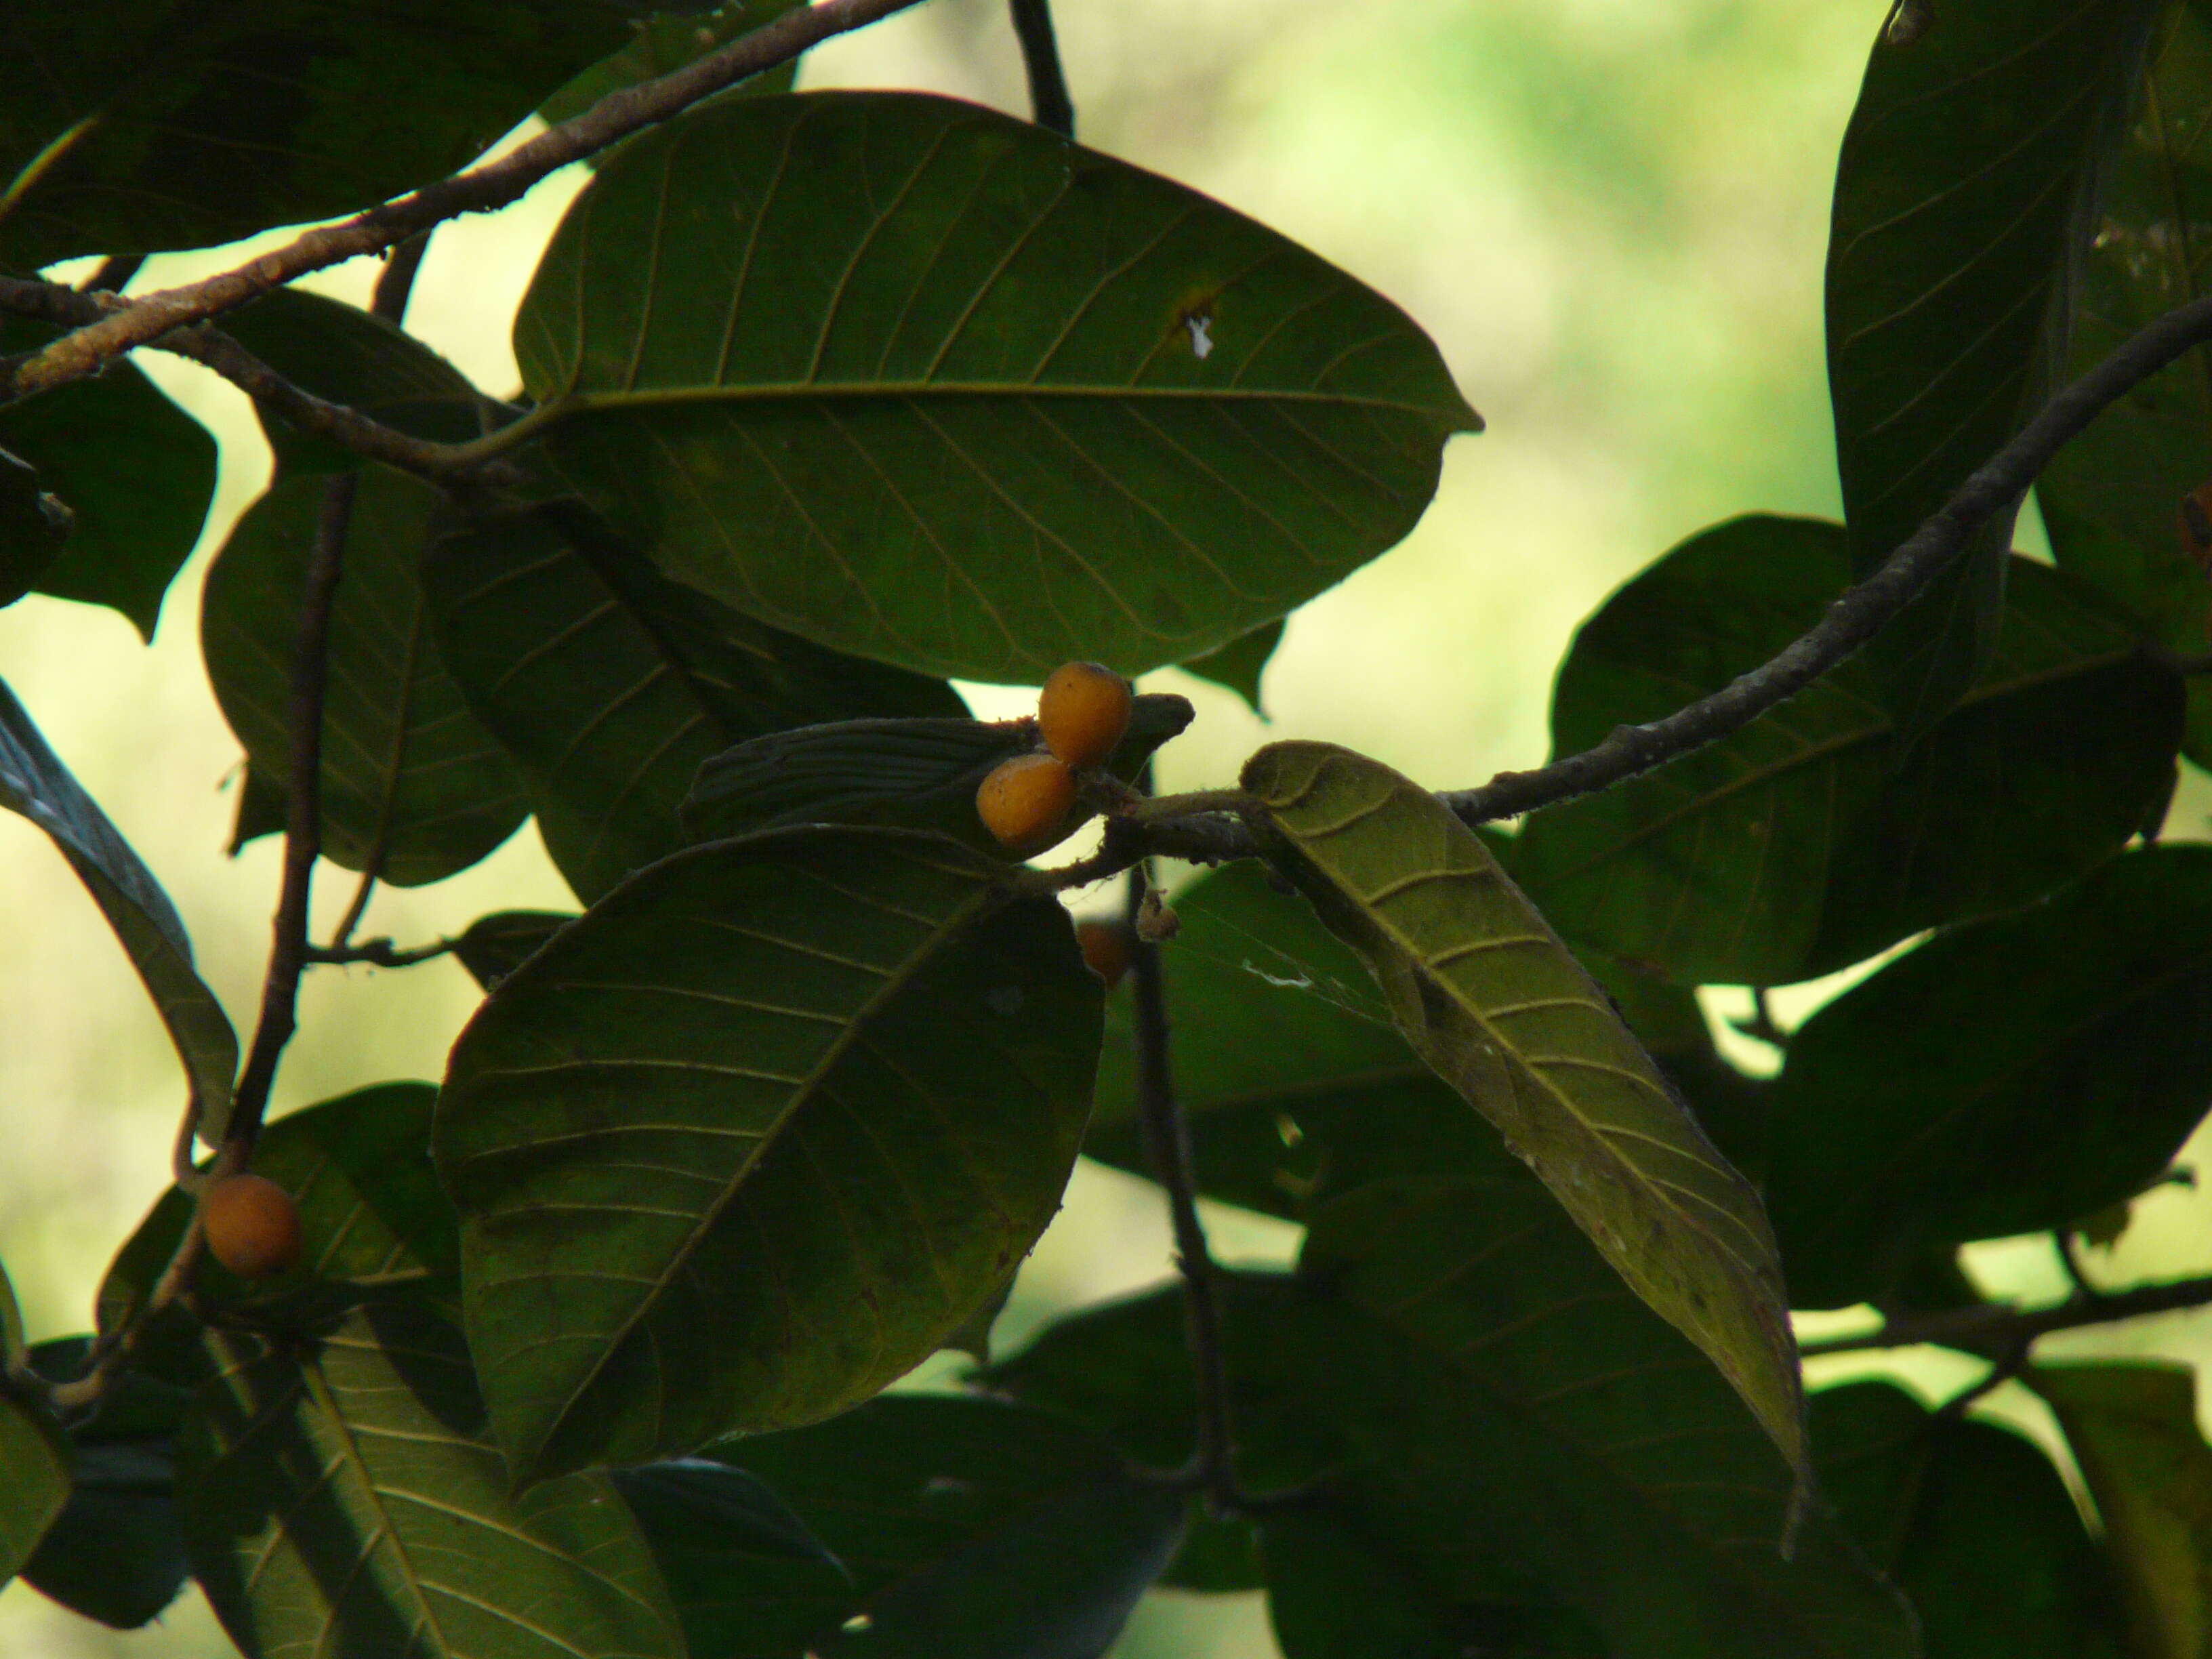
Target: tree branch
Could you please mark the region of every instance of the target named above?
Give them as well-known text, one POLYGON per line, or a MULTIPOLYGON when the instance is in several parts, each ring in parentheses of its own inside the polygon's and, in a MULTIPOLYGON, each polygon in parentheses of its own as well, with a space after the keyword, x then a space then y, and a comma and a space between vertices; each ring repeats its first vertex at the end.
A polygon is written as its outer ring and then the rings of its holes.
POLYGON ((1058 52, 1055 32, 1048 0, 1011 0, 1012 21, 1023 58, 1035 124, 1072 141, 1074 137, 1075 113, 1058 52))
POLYGON ((435 183, 338 224, 308 231, 285 246, 204 281, 139 296, 16 364, 0 384, 0 401, 52 389, 95 372, 101 363, 179 329, 210 319, 316 270, 384 250, 448 218, 505 207, 555 171, 664 120, 731 85, 789 61, 823 40, 873 23, 921 0, 820 0, 785 12, 768 24, 668 75, 611 93, 586 111, 528 141, 501 158, 435 183))
POLYGON ((1803 1357, 1930 1344, 2001 1353, 2053 1332, 2110 1323, 2149 1315, 2212 1305, 2212 1277, 2203 1277, 2075 1298, 2051 1307, 2027 1310, 2007 1304, 1989 1304, 1902 1316, 1887 1320, 1880 1330, 1868 1334, 1801 1345, 1803 1357))
POLYGON ((337 942, 326 945, 308 945, 304 954, 307 963, 317 964, 343 964, 363 963, 387 969, 398 969, 414 965, 449 954, 457 948, 458 940, 444 938, 422 946, 400 950, 391 939, 379 937, 356 943, 337 942))

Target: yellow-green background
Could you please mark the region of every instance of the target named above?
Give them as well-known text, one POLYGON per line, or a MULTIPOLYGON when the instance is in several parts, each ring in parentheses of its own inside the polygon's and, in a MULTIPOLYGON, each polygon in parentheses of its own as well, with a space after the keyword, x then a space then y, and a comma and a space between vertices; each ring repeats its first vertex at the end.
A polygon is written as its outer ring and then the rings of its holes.
MULTIPOLYGON (((1396 300, 1431 332, 1490 432, 1452 446, 1435 506, 1407 543, 1297 615, 1266 680, 1271 729, 1215 688, 1161 675, 1200 703, 1200 722, 1162 757, 1165 787, 1217 785, 1267 735, 1318 736, 1358 746, 1439 787, 1541 760, 1551 672, 1578 620, 1632 571, 1700 526, 1749 508, 1830 514, 1837 501, 1821 364, 1820 273, 1832 161, 1883 0, 1057 0, 1057 18, 1085 142, 1191 184, 1287 232, 1396 300)), ((35 1338, 79 1331, 106 1256, 161 1187, 181 1087, 159 1027, 85 895, 32 825, 0 814, 0 1249, 35 1338)), ((0 670, 177 899, 210 980, 244 1030, 254 1007, 277 870, 274 842, 224 858, 239 756, 207 690, 193 629, 204 558, 267 477, 268 454, 239 394, 188 366, 153 356, 148 371, 222 438, 222 481, 199 553, 174 588, 152 650, 115 614, 34 598, 0 614, 0 670)), ((317 969, 276 1091, 280 1110, 377 1079, 436 1077, 474 988, 441 962, 401 973, 317 969)), ((409 324, 492 391, 516 386, 507 327, 534 258, 580 180, 563 174, 506 213, 438 232, 409 324)), ((805 84, 924 88, 1024 108, 1002 0, 940 0, 812 55, 805 84)), ((1087 1170, 1028 1269, 1000 1334, 1018 1337, 1058 1307, 1155 1282, 1168 1272, 1166 1228, 1148 1188, 1087 1170)), ((484 865, 434 889, 379 892, 366 931, 418 942, 494 908, 570 903, 529 829, 484 865)), ((196 1591, 148 1632, 120 1637, 61 1612, 20 1583, 0 1593, 0 1652, 24 1659, 117 1654, 164 1659, 229 1651, 196 1591)), ((1273 1654, 1259 1597, 1149 1597, 1116 1659, 1273 1654)), ((2212 1267, 2212 1200, 2172 1188, 2140 1203, 2129 1236, 2090 1268, 2114 1282, 2212 1267)), ((2212 1358, 2212 1316, 2174 1315, 2118 1335, 2060 1338, 2045 1349, 2212 1358)), ((2063 1288, 2047 1245, 2027 1240, 1969 1253, 1985 1285, 2055 1297, 2063 1288)), ((1285 1260, 1296 1236, 1280 1224, 1217 1215, 1224 1255, 1285 1260)), ((133 286, 160 287, 234 263, 236 250, 156 260, 133 286)), ((1918 1355, 1909 1374, 1930 1390, 1972 1377, 1965 1361, 1918 1355)), ((2191 787, 2171 833, 2203 838, 2211 793, 2191 787)), ((357 264, 307 284, 363 301, 374 270, 357 264)), ((352 878, 324 866, 318 930, 343 905, 352 878)), ((979 714, 1018 712, 1026 693, 971 687, 979 714)), ((2024 1391, 2008 1388, 1991 1403, 2035 1427, 2024 1391)), ((1794 1018, 1832 987, 1784 994, 1794 1018)))

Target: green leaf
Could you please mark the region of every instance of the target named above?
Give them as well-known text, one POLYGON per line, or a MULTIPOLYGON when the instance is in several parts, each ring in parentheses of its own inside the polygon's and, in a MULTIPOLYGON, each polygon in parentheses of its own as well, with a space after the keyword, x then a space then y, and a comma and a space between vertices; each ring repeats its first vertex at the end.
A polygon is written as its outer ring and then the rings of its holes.
POLYGON ((1797 1479, 1758 1423, 1688 1343, 1630 1294, 1526 1172, 1488 1181, 1415 1181, 1370 1186, 1316 1217, 1298 1267, 1322 1301, 1277 1312, 1294 1392, 1340 1429, 1355 1463, 1340 1476, 1355 1519, 1408 1558, 1445 1577, 1462 1553, 1489 1559, 1533 1579, 1601 1630, 1614 1659, 1777 1659, 1786 1654, 1857 1659, 1916 1653, 1910 1614, 1824 1513, 1815 1509, 1785 1544, 1797 1479))
POLYGON ((518 967, 562 927, 577 918, 572 914, 529 911, 513 911, 491 914, 470 925, 454 943, 453 955, 487 992, 518 967))
POLYGON ((1411 1565, 1378 1546, 1352 1522, 1323 1509, 1268 1518, 1261 1530, 1272 1626, 1285 1659, 1460 1659, 1470 1651, 1514 1654, 1492 1642, 1479 1649, 1449 1595, 1411 1565))
MULTIPOLYGON (((2138 653, 2133 632, 2080 582, 2016 558, 1996 658, 1966 699, 1917 744, 1905 745, 1883 705, 1876 666, 1855 657, 1735 735, 1604 793, 1534 813, 1513 856, 1515 875, 1567 936, 1686 982, 1784 983, 1844 967, 1929 927, 2016 907, 2077 876, 2123 846, 2170 777, 2182 719, 2179 680, 2138 653)), ((1623 588, 1583 626, 1560 674, 1553 711, 1555 754, 1588 748, 1616 726, 1656 719, 1762 665, 1814 623, 1849 580, 1843 532, 1825 522, 1754 515, 1696 536, 1623 588)))
POLYGON ((137 253, 224 243, 270 227, 348 214, 444 175, 477 155, 579 70, 623 44, 623 8, 590 0, 518 7, 486 0, 359 6, 327 0, 267 0, 248 8, 209 7, 176 0, 131 0, 119 5, 41 7, 20 14, 0 78, 0 263, 27 272, 71 255, 137 253))
POLYGON ((1980 1421, 1929 1413, 1899 1387, 1869 1382, 1817 1393, 1808 1404, 1815 1452, 1824 1488, 1846 1527, 1875 1563, 1905 1592, 1918 1613, 1929 1659, 2120 1659, 2117 1614, 2109 1574, 2057 1471, 2041 1451, 2016 1434, 1980 1421))
POLYGON ((703 760, 732 745, 775 731, 866 715, 964 715, 965 705, 945 682, 842 655, 757 622, 661 575, 577 503, 559 502, 477 519, 434 544, 421 571, 441 654, 477 716, 507 746, 528 775, 550 850, 573 888, 589 902, 630 872, 684 844, 676 813, 703 760))
POLYGON ((1941 934, 1821 1008, 1796 1032, 1774 1099, 1776 1143, 1766 1190, 1796 1306, 1832 1307, 1876 1297, 1925 1252, 1976 1239, 2052 1229, 2134 1194, 2168 1165, 2212 1098, 2212 1059, 2202 1039, 2212 1011, 2212 848, 2173 845, 2130 852, 2039 907, 1941 934))
MULTIPOLYGON (((69 1429, 76 1475, 68 1503, 21 1571, 26 1583, 75 1612, 118 1629, 137 1629, 160 1615, 179 1595, 191 1571, 173 1499, 174 1462, 173 1437, 186 1398, 182 1391, 128 1369, 118 1373, 92 1417, 69 1429)), ((77 1376, 85 1369, 90 1339, 77 1337, 42 1343, 32 1353, 40 1373, 56 1380, 77 1376)))
POLYGON ((860 830, 799 830, 699 847, 641 872, 501 981, 453 1048, 434 1137, 440 1170, 462 1213, 468 1330, 501 1442, 521 1477, 690 1450, 721 1435, 806 1423, 862 1401, 924 1358, 963 1322, 1027 1251, 1057 1206, 1090 1109, 1103 988, 1082 964, 1065 911, 1051 898, 1009 896, 1000 866, 936 837, 860 830))
POLYGON ((977 106, 908 93, 830 93, 735 100, 695 112, 623 147, 569 211, 523 305, 514 337, 528 392, 550 408, 551 450, 671 575, 819 644, 939 675, 1033 684, 1068 658, 1094 658, 1129 673, 1202 654, 1285 613, 1402 538, 1434 491, 1444 440, 1478 426, 1430 341, 1389 301, 1273 233, 1189 191, 977 106), (682 259, 636 256, 681 239, 682 259))
MULTIPOLYGON (((0 408, 0 447, 28 460, 72 514, 67 542, 36 583, 39 591, 58 597, 110 605, 127 617, 150 641, 166 589, 198 539, 216 480, 216 446, 211 434, 167 398, 137 367, 125 361, 109 364, 100 375, 0 408)), ((0 319, 0 353, 18 353, 46 344, 58 331, 21 319, 0 319)))
POLYGON ((235 1036, 218 1002, 194 969, 191 945, 173 906, 154 877, 48 745, 11 690, 0 683, 0 805, 29 818, 50 836, 92 894, 148 990, 177 1050, 199 1111, 199 1133, 213 1145, 227 1125, 239 1054, 235 1036))
MULTIPOLYGON (((693 840, 717 839, 805 823, 874 824, 932 830, 1001 859, 1006 853, 977 817, 975 797, 981 781, 1003 760, 1037 747, 1034 719, 992 723, 947 719, 868 720, 805 727, 751 740, 706 761, 683 807, 683 822, 693 840)), ((1175 695, 1142 694, 1134 699, 1129 731, 1105 764, 1109 773, 1132 782, 1153 751, 1187 728, 1195 714, 1188 700, 1175 695)), ((1060 827, 1061 836, 1073 834, 1091 815, 1080 806, 1060 827)))
MULTIPOLYGON (((671 73, 796 7, 803 0, 729 0, 708 10, 642 19, 629 45, 576 76, 540 106, 538 115, 550 125, 580 114, 606 94, 671 73)), ((717 96, 744 96, 791 91, 799 64, 796 59, 751 77, 717 96)))
POLYGON ((66 1441, 41 1407, 33 1402, 18 1380, 18 1369, 25 1358, 20 1311, 4 1271, 0 1271, 0 1585, 19 1572, 64 1506, 70 1495, 71 1474, 66 1441))
MULTIPOLYGON (((2200 653, 2212 637, 2212 591, 2178 520, 2183 497, 2212 479, 2212 385, 2194 354, 2130 391, 2063 450, 2037 480, 2036 498, 2059 566, 2090 580, 2127 606, 2171 648, 2200 653)), ((2154 69, 2112 170, 2097 234, 2082 258, 2078 319, 2067 376, 2075 379, 2160 313, 2199 297, 2212 234, 2212 177, 2197 152, 2197 135, 2212 98, 2212 23, 2198 8, 2171 6, 2154 69)), ((2212 760, 2212 684, 2191 682, 2191 757, 2212 760)))
POLYGON ((2103 1524, 2106 1552, 2116 1571, 2133 1644, 2130 1651, 2143 1659, 2198 1659, 2212 1644, 2212 1455, 2200 1434, 2195 1408, 2195 1377, 2190 1367, 2168 1364, 2038 1364, 2027 1375, 2032 1386, 2050 1403, 2067 1436, 2103 1524))
POLYGON ((250 761, 242 763, 237 775, 237 798, 232 830, 224 851, 234 858, 249 843, 265 836, 286 832, 289 813, 289 800, 285 792, 273 785, 253 769, 250 761))
POLYGON ((1425 1060, 1495 1125, 1637 1293, 1698 1346, 1742 1396, 1795 1469, 1805 1472, 1802 1401, 1779 1263, 1758 1196, 1716 1152, 1595 983, 1508 878, 1484 843, 1437 799, 1381 764, 1332 745, 1293 742, 1264 748, 1245 765, 1243 785, 1259 799, 1267 857, 1310 897, 1330 928, 1359 953, 1384 989, 1400 1027, 1425 1060))
POLYGON ((682 1638, 645 1542, 609 1479, 579 1474, 511 1497, 501 1458, 483 1434, 483 1413, 459 1331, 427 1309, 392 1303, 361 1309, 315 1342, 276 1344, 245 1332, 210 1331, 205 1338, 216 1373, 199 1390, 179 1437, 180 1506, 196 1572, 230 1636, 252 1659, 299 1648, 340 1659, 388 1659, 392 1654, 671 1656, 684 1653, 682 1638))
MULTIPOLYGON (((474 719, 441 656, 415 566, 434 529, 444 500, 432 486, 380 467, 360 474, 345 541, 343 572, 332 616, 321 784, 323 853, 337 863, 398 885, 418 885, 449 876, 485 857, 519 827, 528 811, 519 775, 498 744, 474 719)), ((210 570, 202 603, 202 643, 216 696, 258 776, 280 791, 289 786, 290 673, 297 620, 309 556, 330 480, 303 477, 276 482, 242 517, 210 570)))
POLYGON ((614 1484, 632 1511, 655 1559, 684 1631, 690 1659, 709 1659, 738 1654, 769 1620, 793 1621, 793 1609, 836 1603, 852 1587, 848 1572, 772 1489, 747 1472, 702 1457, 611 1471, 614 1484))
MULTIPOLYGON (((2143 68, 2162 0, 2129 0, 2087 8, 2070 0, 2025 0, 2002 7, 1954 7, 1918 40, 1900 46, 1878 35, 1839 159, 1826 274, 1827 362, 1853 568, 1869 573, 2025 424, 2047 396, 2065 359, 2075 298, 2075 269, 2098 229, 2097 195, 2143 68)), ((1908 736, 1917 736, 1978 678, 1994 647, 2011 519, 2002 514, 1930 593, 1889 629, 1877 653, 1893 704, 1908 736)))
POLYGON ((1284 624, 1279 619, 1265 624, 1212 652, 1182 663, 1184 671, 1227 687, 1243 699, 1255 713, 1266 717, 1261 701, 1261 680, 1266 667, 1281 641, 1284 624))
POLYGON ((75 514, 60 498, 44 489, 37 467, 14 453, 0 448, 0 605, 10 605, 32 590, 60 551, 72 526, 75 514))
POLYGON ((782 1496, 852 1576, 840 1594, 814 1574, 804 1580, 817 1601, 782 1609, 777 1642, 741 1639, 725 1654, 794 1658, 801 1648, 832 1659, 867 1654, 893 1659, 1095 1659, 1109 1647, 1137 1600, 1165 1566, 1180 1537, 1186 1499, 1171 1487, 1136 1480, 1100 1437, 1061 1419, 998 1400, 888 1396, 817 1426, 729 1443, 713 1454, 753 1472, 782 1496))

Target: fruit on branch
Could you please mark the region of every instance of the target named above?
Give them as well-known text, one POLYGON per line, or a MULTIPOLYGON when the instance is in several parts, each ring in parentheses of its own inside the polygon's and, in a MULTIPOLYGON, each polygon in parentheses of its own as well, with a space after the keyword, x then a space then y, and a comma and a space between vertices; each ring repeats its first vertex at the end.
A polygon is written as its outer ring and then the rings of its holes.
POLYGON ((202 1195, 200 1214, 208 1247, 216 1260, 228 1270, 244 1279, 268 1278, 288 1271, 298 1262, 302 1247, 298 1209, 291 1195, 276 1182, 258 1176, 241 1173, 224 1176, 212 1182, 202 1195))
POLYGON ((1048 845, 1076 803, 1077 787, 1073 774, 1063 762, 1052 754, 1034 752, 1016 756, 999 764, 982 781, 976 796, 976 809, 987 830, 1011 851, 1024 855, 1048 845))
POLYGON ((1067 767, 1079 769, 1103 763, 1129 730, 1133 694, 1127 679, 1097 663, 1070 662, 1055 670, 1043 684, 1039 701, 1037 719, 1040 735, 1046 747, 1067 767))
POLYGON ((1112 988, 1121 981, 1133 963, 1133 945, 1127 929, 1119 923, 1093 920, 1079 923, 1075 932, 1085 963, 1112 988))

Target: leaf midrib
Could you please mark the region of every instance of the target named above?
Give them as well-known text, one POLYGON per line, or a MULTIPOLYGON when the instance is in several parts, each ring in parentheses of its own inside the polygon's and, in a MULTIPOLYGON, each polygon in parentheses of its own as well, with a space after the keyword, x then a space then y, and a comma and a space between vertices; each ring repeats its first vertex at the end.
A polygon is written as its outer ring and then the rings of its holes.
POLYGON ((1464 418, 1455 410, 1393 398, 1306 390, 1128 385, 1081 385, 1000 381, 853 381, 758 382, 732 386, 687 386, 636 390, 572 391, 544 404, 532 424, 543 428, 587 415, 683 405, 876 399, 902 402, 930 400, 1113 401, 1132 400, 1259 405, 1288 404, 1407 414, 1429 420, 1464 418))

